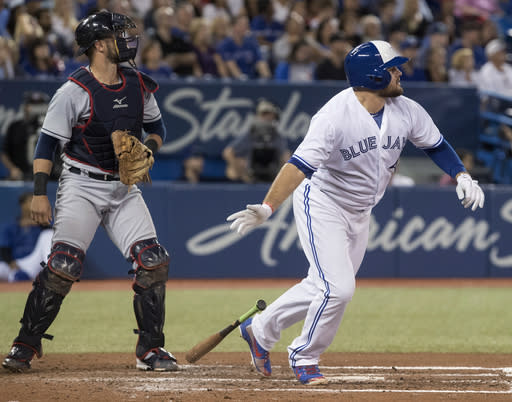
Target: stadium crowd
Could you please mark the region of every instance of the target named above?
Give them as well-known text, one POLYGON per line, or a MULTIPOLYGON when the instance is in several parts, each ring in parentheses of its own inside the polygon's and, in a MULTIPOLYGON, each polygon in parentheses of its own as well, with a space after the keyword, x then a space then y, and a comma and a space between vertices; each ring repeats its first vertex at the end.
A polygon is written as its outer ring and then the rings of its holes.
POLYGON ((131 16, 136 21, 141 42, 137 63, 140 69, 157 79, 183 78, 268 79, 287 81, 339 80, 344 78, 343 59, 350 49, 366 40, 385 39, 411 60, 404 66, 402 80, 449 82, 459 85, 477 85, 479 70, 484 74, 490 69, 482 68, 494 54, 505 50, 507 33, 512 26, 512 2, 505 0, 192 0, 188 1, 170 0, 0 0, 0 78, 9 79, 24 77, 43 79, 50 77, 64 77, 85 62, 84 56, 75 58, 74 30, 79 20, 102 8, 131 16))

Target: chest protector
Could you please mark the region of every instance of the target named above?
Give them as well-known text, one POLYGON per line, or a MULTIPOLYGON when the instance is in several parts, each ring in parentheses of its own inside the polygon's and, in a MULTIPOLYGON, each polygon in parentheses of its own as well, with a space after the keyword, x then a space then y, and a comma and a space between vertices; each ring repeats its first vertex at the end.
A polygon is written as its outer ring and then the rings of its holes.
POLYGON ((90 117, 85 124, 73 127, 71 140, 66 144, 65 152, 68 157, 98 168, 109 173, 117 172, 118 168, 111 138, 111 133, 116 130, 129 130, 131 134, 141 140, 144 109, 144 92, 155 92, 158 86, 151 78, 131 68, 120 67, 119 72, 122 82, 119 88, 111 89, 99 83, 87 69, 81 68, 72 73, 69 79, 87 91, 90 101, 90 117))

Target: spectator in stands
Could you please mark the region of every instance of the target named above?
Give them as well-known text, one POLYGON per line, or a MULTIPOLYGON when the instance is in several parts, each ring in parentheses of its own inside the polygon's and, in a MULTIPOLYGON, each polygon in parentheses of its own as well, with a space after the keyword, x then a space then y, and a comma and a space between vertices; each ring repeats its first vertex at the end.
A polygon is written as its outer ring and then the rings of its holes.
POLYGON ((272 44, 284 33, 284 25, 280 22, 274 20, 274 8, 272 0, 258 0, 258 14, 254 16, 250 22, 250 29, 257 39, 264 58, 267 62, 270 62, 272 44))
POLYGON ((217 51, 221 56, 227 67, 230 76, 237 79, 250 79, 258 77, 267 79, 271 77, 270 67, 262 57, 258 42, 254 36, 249 33, 249 21, 246 16, 242 15, 235 18, 230 35, 219 44, 217 51))
POLYGON ((150 39, 150 40, 146 42, 142 50, 141 55, 141 65, 139 70, 158 80, 161 79, 168 79, 172 77, 173 73, 172 68, 163 61, 162 56, 162 52, 160 43, 158 41, 150 39))
POLYGON ((402 24, 395 24, 391 27, 388 39, 388 41, 394 49, 399 50, 402 44, 406 41, 408 37, 415 37, 411 35, 408 35, 407 30, 402 24))
POLYGON ((151 0, 151 5, 143 16, 143 25, 145 30, 149 36, 153 35, 156 29, 155 16, 156 11, 162 7, 166 8, 168 7, 172 8, 174 5, 174 0, 151 0))
MULTIPOLYGON (((12 48, 11 42, 14 42, 6 37, 0 36, 0 79, 13 79, 15 76, 15 60, 13 60, 11 47, 12 48)), ((16 47, 15 43, 13 47, 16 47)))
POLYGON ((192 39, 192 44, 196 53, 199 64, 201 68, 203 77, 207 78, 216 77, 228 77, 229 75, 225 64, 220 55, 217 53, 212 45, 212 38, 210 32, 210 27, 206 21, 198 18, 191 31, 192 39))
POLYGON ((0 0, 0 37, 8 37, 9 35, 7 28, 8 20, 9 22, 10 9, 8 5, 8 0, 0 0))
POLYGON ((0 281, 8 281, 10 282, 28 280, 34 280, 41 269, 40 263, 46 260, 50 253, 53 230, 39 226, 31 217, 31 212, 30 208, 33 196, 31 192, 21 194, 18 201, 20 210, 20 214, 16 222, 3 224, 0 229, 0 281))
POLYGON ((164 59, 178 76, 183 77, 192 76, 201 77, 201 70, 195 53, 192 44, 182 38, 173 35, 171 30, 174 22, 174 10, 169 7, 161 7, 156 11, 154 15, 156 27, 153 38, 160 43, 164 59))
POLYGON ((435 22, 429 26, 426 36, 422 39, 420 47, 416 61, 417 67, 424 69, 427 67, 427 56, 431 48, 442 47, 447 48, 449 41, 449 33, 447 25, 441 22, 435 22))
POLYGON ((339 31, 338 26, 339 22, 333 18, 327 18, 321 21, 316 31, 315 39, 317 43, 323 50, 329 50, 330 40, 331 36, 339 31))
POLYGON ((455 16, 460 20, 469 19, 488 19, 499 10, 498 0, 455 0, 454 3, 455 6, 454 11, 455 16))
POLYGON ((451 63, 451 67, 449 70, 449 82, 454 85, 463 86, 477 86, 477 72, 474 67, 474 62, 473 51, 468 48, 462 48, 457 50, 456 50, 452 56, 451 63))
POLYGON ((393 27, 395 24, 395 20, 394 15, 396 4, 396 0, 382 0, 378 2, 378 16, 380 20, 381 26, 381 32, 384 39, 389 41, 389 36, 393 27))
POLYGON ((399 20, 399 23, 403 24, 406 28, 409 35, 412 35, 418 37, 424 37, 430 24, 430 20, 428 19, 426 14, 420 9, 420 0, 403 0, 403 11, 399 20))
POLYGON ((287 60, 291 51, 292 46, 304 38, 306 25, 305 27, 305 19, 297 12, 294 11, 290 13, 285 26, 285 33, 273 43, 272 50, 272 58, 277 65, 279 62, 287 60))
POLYGON ((54 0, 54 5, 52 15, 52 28, 53 32, 65 41, 65 45, 70 49, 73 49, 74 39, 74 35, 75 29, 78 24, 78 21, 75 14, 74 3, 72 0, 54 0))
POLYGON ((336 33, 331 36, 329 44, 330 55, 320 63, 318 65, 316 69, 315 76, 316 80, 346 80, 346 74, 344 68, 344 60, 349 51, 352 49, 350 42, 345 39, 342 34, 336 33))
POLYGON ((416 37, 412 36, 407 36, 403 42, 400 45, 399 49, 401 54, 410 60, 398 67, 402 72, 402 76, 399 78, 403 81, 426 81, 427 79, 425 74, 425 70, 416 66, 416 59, 418 52, 419 46, 419 42, 416 37))
POLYGON ((273 18, 277 21, 284 25, 287 20, 291 10, 294 0, 273 0, 274 10, 274 14, 273 18))
POLYGON ((481 31, 482 23, 476 20, 472 20, 462 23, 460 38, 455 39, 453 43, 448 48, 448 56, 451 60, 451 57, 455 51, 461 48, 469 48, 473 51, 473 55, 475 63, 475 67, 478 71, 486 61, 487 61, 483 47, 481 45, 481 31))
POLYGON ((271 182, 283 164, 289 159, 291 155, 285 138, 281 136, 277 129, 279 117, 279 108, 269 101, 265 99, 260 99, 256 108, 256 115, 250 128, 249 132, 237 138, 224 149, 223 156, 226 162, 226 177, 230 180, 248 183, 261 182, 271 182))
POLYGON ((425 73, 427 81, 434 82, 448 82, 448 74, 446 66, 446 61, 447 53, 446 48, 439 46, 430 48, 429 52, 427 56, 427 63, 425 73))
MULTIPOLYGON (((456 152, 466 168, 467 172, 473 177, 476 177, 473 172, 475 165, 474 154, 470 150, 463 148, 456 148, 456 152)), ((457 185, 457 181, 449 175, 445 173, 441 177, 439 181, 439 185, 443 186, 447 186, 451 185, 455 186, 457 185)))
POLYGON ((327 19, 332 19, 336 18, 337 14, 337 3, 330 0, 316 0, 307 2, 307 8, 309 19, 307 23, 310 30, 315 31, 317 30, 321 22, 327 19))
POLYGON ((219 44, 227 38, 229 33, 231 29, 230 18, 222 16, 218 16, 213 19, 210 24, 210 32, 212 45, 215 48, 217 48, 219 44))
POLYGON ((172 35, 180 38, 187 42, 191 43, 191 36, 190 32, 192 20, 194 19, 194 8, 189 2, 183 1, 178 4, 175 10, 176 10, 172 30, 172 35))
POLYGON ((233 17, 230 12, 228 4, 228 0, 212 0, 204 5, 202 11, 202 16, 206 21, 211 22, 216 18, 221 17, 226 18, 224 19, 228 20, 233 17))
POLYGON ((364 15, 360 20, 362 36, 362 41, 366 42, 374 40, 382 40, 383 38, 382 36, 381 23, 380 19, 374 15, 364 15))
POLYGON ((49 96, 42 92, 25 92, 22 107, 23 114, 21 118, 10 123, 7 130, 2 147, 2 151, 0 155, 2 163, 5 165, 9 172, 8 180, 32 180, 32 158, 43 120, 45 116, 49 101, 49 96))
POLYGON ((65 39, 61 34, 55 32, 53 28, 53 22, 52 13, 51 9, 47 8, 40 8, 37 13, 37 19, 43 31, 43 37, 46 41, 50 47, 51 54, 55 57, 64 58, 68 58, 73 57, 73 48, 72 44, 68 45, 68 43, 65 39))
POLYGON ((23 1, 13 1, 11 4, 11 10, 7 27, 10 35, 20 47, 20 51, 22 59, 24 58, 24 52, 23 47, 34 39, 39 38, 43 36, 43 32, 36 18, 27 12, 27 9, 23 1))
POLYGON ((350 41, 351 45, 354 47, 362 43, 362 38, 360 32, 359 19, 357 14, 347 11, 340 15, 339 19, 340 23, 339 26, 345 38, 350 41))
POLYGON ((278 81, 301 82, 312 82, 315 78, 316 63, 314 61, 313 49, 310 44, 305 40, 301 40, 293 46, 288 61, 279 63, 276 68, 274 78, 278 81))
POLYGON ((485 47, 490 41, 494 39, 498 39, 500 35, 499 29, 494 20, 490 19, 483 21, 481 31, 481 44, 484 48, 485 50, 485 47))
POLYGON ((35 38, 27 45, 27 59, 23 64, 23 69, 25 76, 29 77, 42 79, 50 77, 57 77, 64 69, 64 65, 57 55, 52 56, 49 45, 45 39, 41 38, 35 38))
POLYGON ((512 67, 506 63, 506 43, 500 39, 496 39, 489 42, 486 46, 485 51, 486 55, 489 60, 480 70, 478 76, 478 86, 480 90, 494 92, 508 96, 512 96, 512 67))

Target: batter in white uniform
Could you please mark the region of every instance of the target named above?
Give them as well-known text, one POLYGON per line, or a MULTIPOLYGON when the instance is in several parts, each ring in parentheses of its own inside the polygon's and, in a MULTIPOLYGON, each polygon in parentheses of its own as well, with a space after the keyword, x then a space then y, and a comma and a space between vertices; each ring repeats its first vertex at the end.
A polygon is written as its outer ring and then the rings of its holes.
POLYGON ((309 270, 306 278, 283 294, 260 314, 240 325, 241 334, 249 345, 253 363, 259 373, 265 376, 271 376, 269 352, 280 338, 281 331, 299 321, 304 320, 302 332, 288 347, 290 365, 300 383, 314 385, 328 382, 318 369, 319 356, 333 341, 347 305, 355 291, 355 277, 360 266, 367 246, 370 214, 372 209, 382 197, 396 168, 400 153, 408 140, 423 150, 446 172, 458 180, 456 192, 464 207, 483 207, 484 195, 477 182, 472 179, 451 146, 445 140, 426 111, 416 102, 404 96, 400 81, 401 72, 397 67, 408 60, 399 56, 386 41, 372 41, 358 46, 349 53, 345 61, 345 69, 351 87, 334 96, 313 116, 307 135, 275 179, 262 204, 247 205, 247 209, 228 216, 232 229, 244 234, 268 219, 292 192, 295 221, 301 243, 309 263, 309 270))
POLYGON ((41 338, 52 338, 45 333, 58 314, 61 304, 75 281, 80 279, 85 254, 99 225, 103 226, 111 239, 124 256, 132 265, 134 298, 133 305, 138 328, 134 331, 139 335, 135 350, 137 368, 142 370, 173 371, 178 369, 174 356, 164 349, 165 289, 168 276, 169 256, 165 248, 158 242, 153 221, 140 191, 135 185, 129 186, 120 182, 118 162, 110 135, 116 130, 129 130, 131 135, 144 142, 151 152, 156 152, 165 138, 165 128, 153 93, 159 88, 155 81, 131 67, 119 66, 120 62, 129 62, 133 67, 138 45, 138 36, 129 36, 135 25, 131 19, 121 14, 102 11, 85 18, 77 27, 75 34, 80 53, 86 53, 91 65, 73 72, 66 83, 62 85, 51 100, 34 155, 34 195, 31 208, 33 219, 40 224, 49 224, 52 219, 52 210, 45 190, 57 142, 64 142, 64 168, 59 181, 55 210, 54 233, 51 252, 42 270, 34 281, 21 321, 21 328, 8 355, 2 363, 5 368, 15 372, 29 369, 34 355, 42 356, 41 338))

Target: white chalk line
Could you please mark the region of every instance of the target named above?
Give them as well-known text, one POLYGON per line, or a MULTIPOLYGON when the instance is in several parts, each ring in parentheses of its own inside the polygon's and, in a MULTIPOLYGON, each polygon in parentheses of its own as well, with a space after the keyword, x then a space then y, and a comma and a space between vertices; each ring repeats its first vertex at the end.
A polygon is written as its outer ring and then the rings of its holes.
POLYGON ((512 394, 512 390, 504 390, 503 391, 493 390, 423 390, 379 389, 347 389, 339 388, 335 389, 323 388, 309 388, 305 387, 301 388, 297 387, 293 388, 238 388, 234 389, 226 388, 200 387, 172 387, 172 388, 148 386, 136 386, 128 389, 132 391, 148 392, 152 391, 195 392, 213 391, 222 392, 242 391, 253 392, 289 392, 311 393, 311 394, 318 393, 338 394, 343 393, 432 393, 455 394, 512 394))

